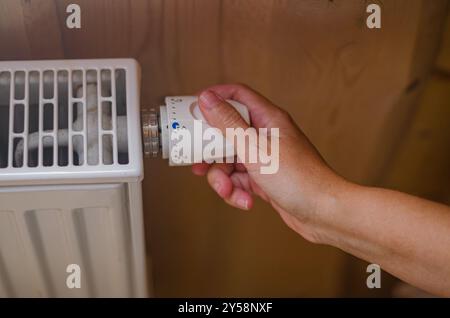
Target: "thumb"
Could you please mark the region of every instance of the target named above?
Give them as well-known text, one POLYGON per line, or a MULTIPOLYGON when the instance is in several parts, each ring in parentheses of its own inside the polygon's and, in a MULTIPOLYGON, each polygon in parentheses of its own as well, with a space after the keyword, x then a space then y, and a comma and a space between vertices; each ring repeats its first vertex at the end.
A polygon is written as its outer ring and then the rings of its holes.
MULTIPOLYGON (((226 138, 228 137, 227 129, 240 129, 243 134, 240 143, 239 139, 234 145, 237 157, 238 157, 250 173, 259 169, 260 165, 257 158, 259 153, 258 140, 258 136, 256 130, 247 123, 236 109, 219 95, 209 89, 200 94, 199 99, 199 105, 204 117, 211 126, 219 129, 226 138), (254 138, 245 138, 246 134, 250 134, 253 132, 254 138), (246 159, 248 153, 249 160, 247 163, 246 159), (250 157, 255 159, 251 161, 250 157)), ((229 137, 234 140, 236 131, 229 137)))
POLYGON ((210 125, 219 129, 225 135, 227 128, 240 128, 247 129, 249 126, 245 120, 241 116, 237 110, 221 97, 221 96, 210 90, 206 90, 200 94, 199 98, 199 102, 200 108, 205 118, 210 125))

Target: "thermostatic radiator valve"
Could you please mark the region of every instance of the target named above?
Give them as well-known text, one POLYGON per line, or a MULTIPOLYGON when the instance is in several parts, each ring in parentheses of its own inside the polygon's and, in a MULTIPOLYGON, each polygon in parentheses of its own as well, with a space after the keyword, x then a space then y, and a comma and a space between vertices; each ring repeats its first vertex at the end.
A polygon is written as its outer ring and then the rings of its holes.
MULTIPOLYGON (((195 156, 200 154, 194 152, 203 151, 203 147, 205 143, 202 138, 196 140, 202 140, 202 147, 195 147, 194 142, 194 138, 201 138, 198 134, 203 134, 207 128, 211 128, 204 118, 198 104, 198 97, 194 96, 174 96, 165 98, 165 105, 159 107, 159 111, 152 109, 142 111, 142 123, 144 151, 145 156, 150 157, 157 157, 161 152, 163 159, 169 159, 170 165, 181 165, 171 158, 172 149, 178 139, 171 137, 175 130, 183 129, 187 129, 192 137, 192 163, 195 156)), ((237 110, 247 123, 250 123, 249 113, 247 107, 233 100, 227 101, 237 110)), ((222 154, 230 154, 234 153, 233 145, 220 136, 223 147, 222 154)), ((203 158, 203 160, 214 159, 219 158, 203 158)))

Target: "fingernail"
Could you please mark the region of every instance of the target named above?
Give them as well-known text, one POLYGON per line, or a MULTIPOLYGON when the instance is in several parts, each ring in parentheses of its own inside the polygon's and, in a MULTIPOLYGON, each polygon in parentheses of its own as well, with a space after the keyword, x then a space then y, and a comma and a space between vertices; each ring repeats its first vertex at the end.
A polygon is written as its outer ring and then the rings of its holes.
POLYGON ((223 99, 219 96, 213 92, 209 90, 202 92, 199 98, 202 104, 206 109, 211 109, 218 105, 223 99))
POLYGON ((248 210, 248 200, 244 199, 239 199, 237 202, 238 206, 246 210, 248 210))
POLYGON ((222 188, 220 183, 217 182, 213 184, 213 187, 216 192, 220 195, 221 195, 221 192, 222 188))

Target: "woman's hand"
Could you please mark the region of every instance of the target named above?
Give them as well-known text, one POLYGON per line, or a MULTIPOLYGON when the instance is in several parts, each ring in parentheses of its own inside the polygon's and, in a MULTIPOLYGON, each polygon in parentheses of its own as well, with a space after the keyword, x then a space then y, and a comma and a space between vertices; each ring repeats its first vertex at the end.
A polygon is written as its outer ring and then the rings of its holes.
POLYGON ((240 85, 217 85, 209 88, 201 93, 199 97, 200 108, 205 118, 209 124, 220 129, 225 134, 226 128, 248 128, 248 125, 239 114, 225 99, 235 100, 247 106, 250 114, 251 125, 256 128, 279 128, 279 170, 274 174, 261 174, 260 169, 261 163, 215 163, 211 165, 204 163, 194 165, 192 169, 195 174, 201 176, 206 175, 210 185, 224 201, 235 207, 246 210, 250 209, 253 204, 253 195, 257 195, 271 204, 289 226, 307 239, 314 242, 320 242, 320 234, 317 230, 321 222, 322 213, 330 210, 328 205, 333 204, 333 198, 335 194, 344 183, 326 164, 314 147, 294 122, 288 113, 273 104, 268 100, 246 86, 240 85))

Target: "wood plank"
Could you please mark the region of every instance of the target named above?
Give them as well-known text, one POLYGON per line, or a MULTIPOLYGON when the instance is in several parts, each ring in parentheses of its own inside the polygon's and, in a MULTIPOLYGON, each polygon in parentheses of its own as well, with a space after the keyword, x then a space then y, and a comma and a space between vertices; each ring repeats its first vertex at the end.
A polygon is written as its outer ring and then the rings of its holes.
POLYGON ((386 174, 390 174, 393 169, 391 165, 401 148, 406 134, 410 128, 413 119, 416 114, 418 104, 421 95, 433 70, 442 40, 443 39, 444 23, 447 16, 447 7, 449 2, 445 0, 434 1, 432 6, 429 2, 422 2, 421 14, 419 20, 414 48, 411 54, 411 65, 408 73, 407 84, 382 126, 380 127, 381 137, 378 144, 374 145, 374 149, 383 149, 383 153, 374 157, 373 165, 377 173, 374 177, 373 182, 382 186, 386 186, 385 181, 386 174))
POLYGON ((433 76, 426 88, 417 112, 403 142, 386 182, 388 186, 437 201, 448 202, 448 189, 450 177, 450 138, 450 130, 448 126, 448 120, 450 116, 450 77, 444 76, 438 73, 433 76))
POLYGON ((448 5, 447 13, 448 11, 446 22, 444 29, 445 35, 442 40, 439 56, 438 55, 436 66, 439 69, 444 71, 448 73, 450 73, 450 5, 448 5))
POLYGON ((0 55, 1 59, 25 59, 30 58, 30 44, 28 41, 27 33, 25 25, 23 12, 21 2, 14 0, 5 0, 0 2, 0 44, 1 42, 0 55))

